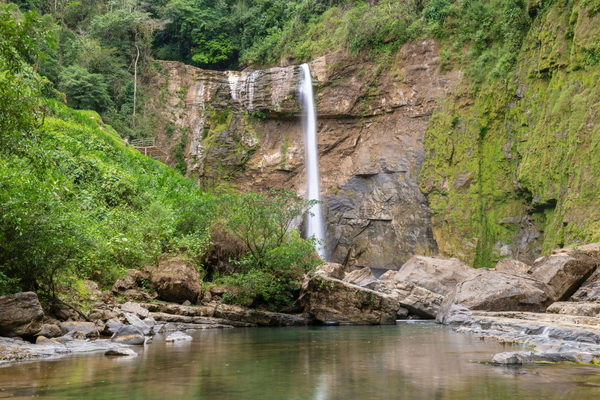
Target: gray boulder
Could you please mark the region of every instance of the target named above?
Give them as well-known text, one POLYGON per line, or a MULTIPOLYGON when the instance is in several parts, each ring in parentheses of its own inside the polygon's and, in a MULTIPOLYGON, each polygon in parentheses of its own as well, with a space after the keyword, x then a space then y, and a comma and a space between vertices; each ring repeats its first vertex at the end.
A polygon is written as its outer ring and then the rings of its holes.
POLYGON ((77 331, 82 332, 88 337, 99 336, 99 335, 103 328, 98 326, 92 322, 67 321, 60 323, 60 327, 64 335, 69 332, 75 332, 77 331))
POLYGON ((411 314, 430 319, 435 319, 443 301, 444 297, 440 295, 406 281, 388 280, 383 280, 378 283, 375 290, 386 294, 394 298, 399 302, 400 306, 407 309, 411 314))
POLYGON ((450 294, 459 283, 472 278, 480 273, 476 270, 469 267, 457 259, 446 259, 439 257, 414 256, 401 267, 394 278, 399 281, 407 281, 443 296, 450 294))
POLYGON ((555 295, 553 290, 546 284, 526 276, 498 271, 484 271, 478 275, 457 285, 454 291, 444 299, 436 318, 437 322, 447 324, 460 322, 464 317, 458 318, 453 314, 457 313, 464 316, 466 310, 499 311, 512 311, 545 312, 548 306, 554 301, 555 295))
POLYGON ((142 345, 145 343, 146 339, 142 330, 137 327, 127 325, 122 327, 109 339, 113 342, 130 345, 142 345))
POLYGON ((398 271, 392 270, 388 270, 379 277, 380 280, 394 279, 398 271))
POLYGON ((146 318, 150 316, 150 312, 146 309, 140 306, 140 304, 135 302, 126 302, 120 306, 120 308, 123 312, 128 313, 135 314, 137 317, 142 318, 146 318))
POLYGON ((346 275, 343 280, 346 282, 362 287, 365 287, 370 289, 374 289, 376 284, 377 284, 377 280, 368 266, 359 270, 353 271, 346 275))
POLYGON ((134 314, 126 313, 125 316, 126 319, 129 324, 134 326, 140 329, 145 335, 149 334, 151 329, 148 325, 135 315, 134 314))
POLYGON ((35 335, 42 331, 44 314, 36 294, 32 292, 24 292, 6 296, 0 296, 0 336, 9 337, 30 337, 35 335))
POLYGON ((561 254, 544 257, 533 265, 528 273, 534 278, 549 285, 555 292, 557 301, 565 300, 570 296, 574 294, 580 286, 597 268, 600 264, 600 260, 592 258, 582 253, 574 253, 571 255, 563 255, 561 254))

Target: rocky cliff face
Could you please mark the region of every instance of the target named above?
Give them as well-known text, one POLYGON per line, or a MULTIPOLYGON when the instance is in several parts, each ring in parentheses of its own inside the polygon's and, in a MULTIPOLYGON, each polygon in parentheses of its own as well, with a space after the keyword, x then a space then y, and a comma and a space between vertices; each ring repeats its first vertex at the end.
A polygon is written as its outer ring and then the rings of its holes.
MULTIPOLYGON (((518 54, 515 71, 503 79, 488 73, 489 81, 477 88, 460 70, 469 56, 446 50, 443 65, 439 66, 438 48, 432 40, 405 44, 389 63, 380 64, 340 53, 328 54, 310 63, 315 85, 322 192, 326 214, 331 260, 349 266, 397 269, 414 254, 455 257, 474 267, 493 266, 500 258, 513 258, 531 265, 536 258, 568 243, 600 241, 600 47, 600 13, 584 0, 544 7, 538 2, 527 3, 531 24, 518 54)), ((232 72, 207 71, 165 61, 163 73, 155 75, 152 86, 163 89, 151 106, 157 114, 159 137, 184 151, 179 162, 203 186, 217 186, 227 182, 245 190, 287 186, 301 194, 305 191, 303 139, 297 95, 298 67, 291 66, 258 71, 232 72), (174 132, 170 139, 162 133, 174 132)))
POLYGON ((540 254, 549 254, 552 249, 573 243, 586 243, 598 241, 600 233, 600 89, 600 13, 594 12, 589 1, 561 2, 542 10, 539 2, 529 2, 530 27, 517 58, 516 71, 505 79, 496 81, 475 94, 468 80, 463 80, 454 93, 443 101, 430 120, 425 143, 426 158, 420 179, 421 190, 426 194, 433 213, 432 226, 441 256, 456 257, 471 265, 492 266, 498 259, 507 257, 521 260, 531 265, 540 254))
MULTIPOLYGON (((310 63, 315 87, 315 99, 318 117, 318 141, 321 181, 328 235, 328 245, 332 261, 352 266, 397 269, 415 254, 436 254, 438 250, 433 236, 427 199, 419 189, 418 178, 425 155, 424 140, 429 118, 440 100, 453 91, 460 78, 460 72, 438 73, 438 52, 434 41, 406 44, 388 66, 367 62, 339 53, 324 56, 310 63)), ((163 72, 154 75, 152 86, 159 89, 151 106, 157 113, 158 137, 173 148, 184 145, 187 173, 198 180, 199 184, 210 187, 229 182, 243 189, 288 188, 305 194, 304 147, 300 116, 302 111, 297 96, 299 68, 292 66, 255 71, 207 71, 173 62, 163 62, 163 72)))

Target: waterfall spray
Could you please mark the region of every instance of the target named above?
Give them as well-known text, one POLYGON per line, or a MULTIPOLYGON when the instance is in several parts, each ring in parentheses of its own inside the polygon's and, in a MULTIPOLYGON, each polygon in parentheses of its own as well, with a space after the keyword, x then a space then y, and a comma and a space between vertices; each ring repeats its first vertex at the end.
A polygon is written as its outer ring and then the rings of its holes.
MULTIPOLYGON (((320 186, 318 164, 317 137, 316 132, 316 113, 313 96, 312 79, 308 64, 301 64, 302 77, 300 87, 301 99, 304 111, 304 116, 302 120, 303 128, 304 132, 307 181, 307 194, 309 200, 316 200, 320 201, 320 186)), ((317 204, 311 210, 312 216, 308 215, 307 226, 307 237, 313 236, 324 246, 325 242, 325 238, 321 204, 317 204)), ((324 260, 326 256, 324 247, 320 247, 317 251, 324 260)))

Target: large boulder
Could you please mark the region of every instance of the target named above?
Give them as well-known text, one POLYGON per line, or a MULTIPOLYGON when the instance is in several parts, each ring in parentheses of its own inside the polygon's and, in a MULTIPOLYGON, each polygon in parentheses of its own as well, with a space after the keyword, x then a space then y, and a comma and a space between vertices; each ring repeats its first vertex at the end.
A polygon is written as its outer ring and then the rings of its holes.
POLYGON ((303 282, 299 302, 303 306, 306 315, 321 322, 330 321, 336 321, 343 325, 360 325, 395 324, 396 316, 400 306, 397 300, 390 296, 336 279, 320 276, 316 276, 303 282))
POLYGON ((566 255, 560 254, 544 257, 536 262, 531 268, 528 273, 534 278, 549 285, 554 290, 557 301, 565 300, 570 296, 575 293, 580 286, 597 268, 600 264, 599 260, 590 257, 582 253, 578 252, 571 255, 566 255))
POLYGON ((480 273, 479 271, 469 267, 457 259, 446 259, 439 257, 414 256, 400 268, 398 272, 395 276, 395 279, 401 281, 407 281, 441 295, 445 296, 451 293, 458 283, 472 278, 480 273))
POLYGON ((36 294, 32 292, 24 292, 0 297, 0 336, 7 337, 31 337, 42 331, 44 314, 36 294))
POLYGON ((570 298, 571 301, 580 302, 600 302, 600 267, 590 276, 570 298))
POLYGON ((146 339, 142 330, 134 326, 126 325, 119 328, 117 332, 112 336, 110 340, 117 343, 131 345, 143 345, 146 339))
POLYGON ((436 319, 437 322, 446 324, 463 321, 463 317, 458 318, 453 314, 467 315, 469 310, 496 311, 510 311, 545 312, 547 308, 555 299, 554 291, 546 284, 526 276, 499 271, 487 271, 483 270, 480 274, 457 285, 454 291, 445 298, 436 319))
POLYGON ((374 290, 384 293, 394 298, 399 302, 400 306, 408 310, 411 314, 419 316, 424 318, 435 319, 444 298, 443 296, 435 293, 406 281, 388 280, 380 280, 374 290))
POLYGON ((129 290, 133 289, 136 287, 136 283, 133 277, 129 276, 125 276, 125 277, 117 279, 117 280, 113 285, 112 289, 111 289, 113 293, 118 294, 122 294, 129 290))
POLYGON ((153 286, 162 300, 181 303, 187 300, 195 304, 201 295, 202 291, 200 284, 200 275, 196 268, 180 258, 171 258, 160 262, 159 265, 150 271, 151 282, 153 286))
POLYGON ((346 282, 359 286, 364 287, 371 289, 374 289, 376 284, 377 284, 377 280, 368 266, 359 270, 353 271, 346 275, 343 280, 346 282))

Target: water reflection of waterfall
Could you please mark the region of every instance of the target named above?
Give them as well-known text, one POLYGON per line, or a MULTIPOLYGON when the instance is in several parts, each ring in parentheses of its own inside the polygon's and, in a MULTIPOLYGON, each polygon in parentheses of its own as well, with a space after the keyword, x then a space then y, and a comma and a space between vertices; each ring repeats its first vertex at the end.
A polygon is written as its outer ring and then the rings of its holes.
MULTIPOLYGON (((316 112, 314 102, 312 83, 312 79, 308 64, 301 64, 301 80, 300 87, 301 99, 304 111, 304 116, 302 120, 304 133, 305 147, 307 182, 307 191, 308 199, 313 200, 320 200, 320 186, 318 164, 317 139, 316 132, 316 112)), ((307 226, 307 237, 313 236, 323 244, 318 250, 321 257, 325 259, 326 253, 323 247, 325 244, 325 238, 321 205, 319 204, 311 208, 312 216, 308 215, 307 226)))

